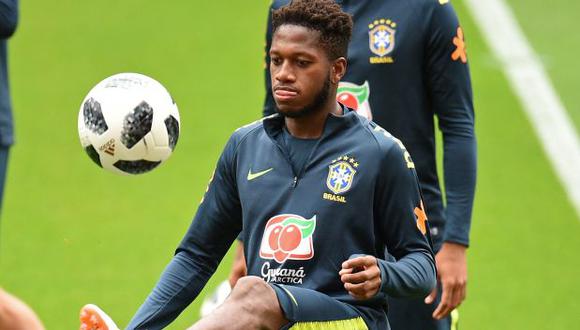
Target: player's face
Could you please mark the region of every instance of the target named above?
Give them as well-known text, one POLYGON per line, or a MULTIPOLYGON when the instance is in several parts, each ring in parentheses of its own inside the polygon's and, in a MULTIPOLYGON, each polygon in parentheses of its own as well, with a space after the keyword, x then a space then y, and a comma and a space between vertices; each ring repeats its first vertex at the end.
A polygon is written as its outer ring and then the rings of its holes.
POLYGON ((273 96, 279 113, 285 116, 294 118, 304 116, 322 109, 330 97, 330 79, 332 64, 329 60, 326 53, 319 43, 319 32, 311 30, 305 27, 294 25, 281 25, 274 34, 270 51, 270 70, 273 96))

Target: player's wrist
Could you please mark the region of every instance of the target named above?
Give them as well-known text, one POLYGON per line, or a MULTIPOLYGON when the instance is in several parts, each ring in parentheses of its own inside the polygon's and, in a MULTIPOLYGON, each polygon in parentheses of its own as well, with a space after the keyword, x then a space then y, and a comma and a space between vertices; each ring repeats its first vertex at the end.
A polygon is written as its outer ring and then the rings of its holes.
POLYGON ((447 239, 449 240, 445 240, 442 244, 442 249, 445 245, 447 248, 458 249, 466 250, 469 248, 469 244, 467 242, 460 240, 447 239))
POLYGON ((456 258, 459 257, 465 258, 467 249, 467 246, 458 243, 452 242, 444 242, 441 247, 441 248, 437 254, 439 255, 443 255, 452 256, 456 258))

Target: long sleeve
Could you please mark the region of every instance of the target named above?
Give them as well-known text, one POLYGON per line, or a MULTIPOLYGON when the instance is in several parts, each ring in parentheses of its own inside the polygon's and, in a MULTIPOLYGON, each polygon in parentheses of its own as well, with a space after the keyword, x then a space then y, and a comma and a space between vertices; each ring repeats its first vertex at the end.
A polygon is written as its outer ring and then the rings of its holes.
POLYGON ((383 236, 389 253, 394 257, 395 261, 379 260, 379 267, 381 271, 381 292, 394 297, 405 296, 426 296, 436 284, 436 275, 435 264, 429 234, 427 220, 423 206, 417 177, 414 169, 414 165, 408 153, 399 141, 398 145, 393 145, 384 158, 375 194, 375 202, 378 225, 383 236))
POLYGON ((139 309, 126 329, 162 329, 172 322, 193 300, 200 292, 215 270, 207 266, 196 261, 194 256, 187 252, 183 251, 176 254, 163 273, 159 281, 145 302, 139 309))
POLYGON ((443 137, 444 177, 446 200, 446 222, 443 240, 459 243, 467 246, 469 242, 469 235, 476 181, 477 163, 477 152, 474 128, 474 114, 470 76, 465 49, 464 36, 453 7, 450 3, 443 5, 433 2, 433 9, 427 42, 426 63, 430 95, 443 137))
POLYGON ((235 178, 235 138, 232 136, 221 156, 207 191, 190 227, 178 248, 174 257, 167 267, 153 290, 131 321, 127 329, 159 329, 163 328, 173 321, 198 295, 217 268, 221 260, 240 231, 242 226, 241 208, 235 178))
POLYGON ((15 31, 17 26, 18 20, 18 0, 0 0, 0 38, 5 39, 9 38, 15 31))

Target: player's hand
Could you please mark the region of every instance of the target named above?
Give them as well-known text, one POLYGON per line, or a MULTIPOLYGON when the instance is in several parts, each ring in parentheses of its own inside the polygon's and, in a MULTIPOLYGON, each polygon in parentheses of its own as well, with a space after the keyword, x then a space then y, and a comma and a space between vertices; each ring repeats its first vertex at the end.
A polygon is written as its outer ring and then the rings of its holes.
POLYGON ((241 241, 237 241, 237 245, 231 271, 228 280, 231 287, 233 288, 237 282, 240 278, 247 275, 247 270, 245 261, 243 244, 241 241))
MULTIPOLYGON (((441 251, 435 256, 438 272, 438 280, 442 287, 442 292, 441 301, 433 313, 432 317, 439 320, 447 316, 452 311, 462 303, 466 296, 467 274, 466 247, 455 243, 447 242, 442 245, 441 251)), ((435 288, 430 295, 425 298, 425 303, 430 304, 434 302, 437 295, 437 288, 435 288)))
POLYGON ((359 256, 343 262, 342 267, 339 273, 340 276, 345 288, 350 295, 356 299, 361 300, 369 299, 378 293, 381 283, 380 271, 376 257, 370 256, 359 256))

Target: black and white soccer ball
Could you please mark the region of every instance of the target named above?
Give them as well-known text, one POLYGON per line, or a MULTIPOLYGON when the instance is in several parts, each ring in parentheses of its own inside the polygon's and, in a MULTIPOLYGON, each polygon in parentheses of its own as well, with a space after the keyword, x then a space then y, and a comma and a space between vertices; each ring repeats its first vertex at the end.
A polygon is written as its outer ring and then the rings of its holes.
POLYGON ((120 73, 107 78, 100 82, 90 91, 81 104, 78 119, 78 128, 81 145, 92 160, 101 167, 109 171, 120 174, 139 174, 147 172, 155 168, 168 158, 172 154, 178 140, 180 128, 180 119, 177 106, 168 91, 157 81, 144 75, 135 73, 120 73))

